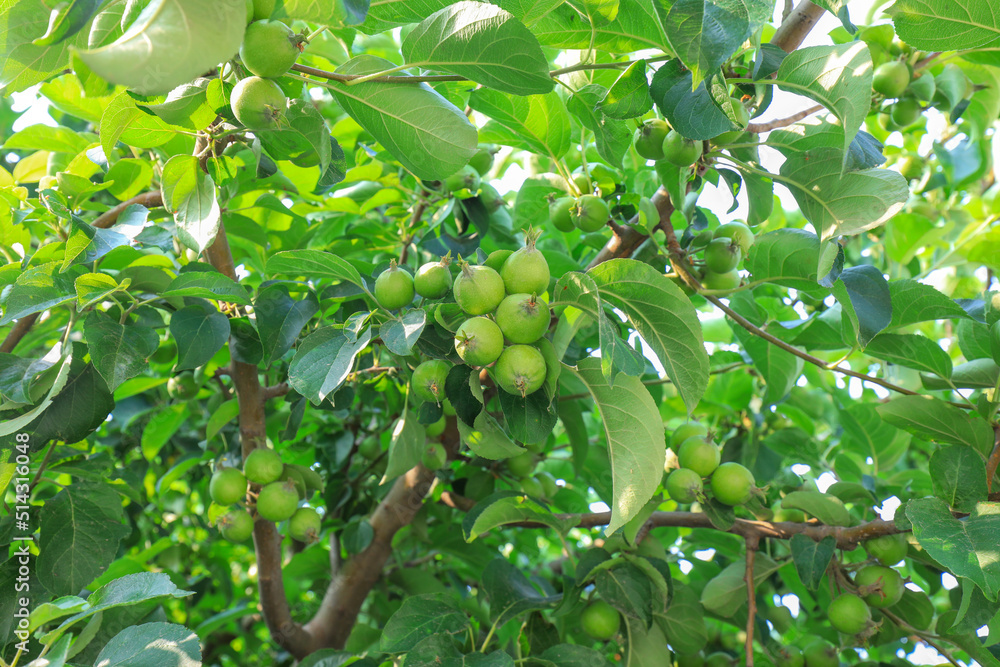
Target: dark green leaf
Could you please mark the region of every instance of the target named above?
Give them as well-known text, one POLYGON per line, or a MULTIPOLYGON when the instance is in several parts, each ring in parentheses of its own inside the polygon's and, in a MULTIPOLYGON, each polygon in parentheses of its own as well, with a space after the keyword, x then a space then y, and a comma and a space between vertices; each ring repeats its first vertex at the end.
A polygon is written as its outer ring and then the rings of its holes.
POLYGON ((527 611, 533 610, 552 609, 561 599, 562 595, 546 596, 539 593, 519 569, 503 558, 497 558, 489 562, 482 574, 481 585, 490 602, 490 617, 499 626, 527 611))
POLYGON ((318 301, 312 292, 307 293, 304 299, 296 300, 291 298, 285 286, 275 285, 261 291, 254 301, 254 310, 257 326, 265 359, 272 360, 280 358, 293 346, 302 330, 319 308, 318 301))
POLYGON ((227 316, 203 303, 184 307, 173 314, 170 323, 170 331, 177 344, 178 358, 175 370, 193 369, 208 362, 228 340, 230 333, 230 325, 227 316))
POLYGON ((828 536, 817 542, 804 535, 795 534, 789 542, 796 569, 802 582, 811 590, 817 590, 836 550, 836 538, 828 536))
POLYGON ((933 453, 930 460, 929 469, 935 494, 955 510, 961 512, 973 512, 977 503, 986 500, 988 492, 985 463, 981 455, 967 447, 954 445, 939 449, 933 453))
POLYGON ((124 381, 148 370, 147 360, 156 350, 159 344, 159 337, 153 329, 139 325, 121 325, 111 318, 95 310, 88 315, 84 325, 84 332, 93 364, 112 392, 124 381))

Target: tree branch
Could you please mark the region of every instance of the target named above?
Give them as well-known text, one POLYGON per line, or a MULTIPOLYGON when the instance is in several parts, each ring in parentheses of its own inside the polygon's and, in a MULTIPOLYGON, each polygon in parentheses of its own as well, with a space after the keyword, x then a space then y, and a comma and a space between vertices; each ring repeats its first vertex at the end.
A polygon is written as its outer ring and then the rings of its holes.
POLYGON ((36 312, 19 318, 0 345, 0 352, 5 353, 10 353, 30 330, 40 315, 41 313, 36 312))
POLYGON ((272 398, 286 395, 289 391, 289 386, 287 382, 283 382, 275 385, 263 387, 261 392, 262 400, 266 401, 272 398))
POLYGON ((778 119, 763 123, 750 123, 747 127, 745 131, 753 134, 758 134, 789 126, 815 113, 818 113, 826 108, 822 105, 816 105, 792 115, 786 118, 778 119))
POLYGON ((802 0, 788 16, 784 19, 772 38, 771 43, 790 53, 798 48, 823 14, 824 9, 808 0, 802 0))
POLYGON ((1000 464, 1000 425, 994 427, 995 435, 995 442, 994 447, 987 461, 987 487, 988 493, 992 491, 993 481, 996 475, 998 467, 1000 464))
POLYGON ((160 191, 150 191, 139 195, 119 204, 102 214, 91 223, 94 228, 108 228, 115 224, 119 216, 128 206, 135 205, 141 205, 147 208, 153 208, 163 206, 162 195, 160 191))

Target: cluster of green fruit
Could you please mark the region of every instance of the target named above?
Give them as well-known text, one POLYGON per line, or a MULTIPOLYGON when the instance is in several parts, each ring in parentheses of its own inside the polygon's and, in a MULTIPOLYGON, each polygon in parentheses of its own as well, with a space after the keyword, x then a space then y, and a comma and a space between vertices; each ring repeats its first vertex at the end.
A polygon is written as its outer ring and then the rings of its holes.
POLYGON ((232 111, 239 122, 249 129, 267 129, 277 127, 282 120, 287 104, 287 98, 280 87, 274 80, 287 73, 300 55, 306 43, 306 35, 294 33, 286 24, 276 20, 269 20, 275 5, 275 0, 246 0, 248 24, 239 53, 244 67, 254 75, 242 79, 233 87, 230 99, 232 111))
POLYGON ((713 497, 720 503, 730 506, 743 505, 751 499, 756 488, 754 476, 750 470, 738 463, 730 462, 720 464, 721 450, 705 426, 695 421, 679 426, 671 435, 670 446, 676 452, 680 467, 671 471, 667 476, 664 485, 669 497, 680 504, 703 502, 706 498, 703 479, 708 478, 713 497))
POLYGON ((936 77, 927 71, 915 73, 907 63, 899 60, 882 64, 874 71, 872 88, 887 100, 878 117, 885 130, 902 130, 915 124, 920 118, 926 105, 931 106, 945 112, 951 110, 956 100, 968 97, 972 91, 971 80, 956 66, 946 66, 936 77))
POLYGON ((308 543, 318 539, 321 525, 321 516, 313 507, 299 507, 300 501, 323 489, 323 480, 317 472, 306 466, 283 463, 279 454, 272 449, 262 448, 252 451, 246 458, 242 471, 232 467, 218 467, 209 482, 209 495, 216 505, 229 508, 216 522, 222 536, 229 541, 236 543, 245 542, 252 534, 254 522, 253 511, 262 518, 273 522, 288 521, 288 533, 293 539, 308 543), (248 496, 253 500, 249 509, 237 505, 246 500, 248 496), (256 485, 257 491, 251 485, 256 485))
MULTIPOLYGON (((395 310, 411 304, 415 294, 432 299, 442 298, 451 289, 456 303, 469 318, 462 323, 455 332, 454 345, 458 356, 467 364, 474 367, 492 366, 491 375, 498 386, 506 392, 524 397, 542 388, 546 375, 546 362, 540 350, 533 346, 549 328, 551 317, 547 303, 539 296, 548 290, 550 271, 544 256, 535 246, 537 236, 529 230, 525 246, 516 251, 500 250, 493 252, 481 266, 459 261, 459 274, 453 280, 447 257, 438 262, 429 262, 419 268, 415 278, 406 270, 394 263, 375 280, 374 295, 380 306, 388 310, 395 310)), ((452 365, 445 360, 430 360, 420 364, 413 372, 412 383, 415 394, 425 401, 440 403, 444 398, 445 381, 452 365)))
POLYGON ((908 545, 905 535, 896 534, 878 537, 865 543, 866 550, 882 564, 862 566, 854 575, 853 582, 856 589, 852 592, 845 592, 832 601, 827 611, 832 626, 844 634, 856 636, 863 639, 873 633, 878 624, 873 621, 872 610, 890 608, 901 600, 905 590, 905 583, 902 576, 892 567, 906 557, 908 545))
POLYGON ((714 230, 704 230, 693 238, 687 253, 701 252, 701 259, 693 262, 694 275, 705 288, 715 290, 729 290, 739 287, 741 278, 738 268, 739 264, 747 255, 755 240, 755 236, 748 226, 740 222, 732 221, 721 225, 714 230))

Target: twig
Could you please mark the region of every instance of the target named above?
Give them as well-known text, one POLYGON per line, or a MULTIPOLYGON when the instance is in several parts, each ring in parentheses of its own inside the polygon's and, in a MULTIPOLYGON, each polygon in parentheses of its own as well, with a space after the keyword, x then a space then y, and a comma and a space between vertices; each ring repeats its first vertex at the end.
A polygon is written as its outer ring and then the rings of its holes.
POLYGON ((139 195, 119 204, 102 214, 91 223, 94 228, 108 228, 115 224, 120 214, 129 206, 138 204, 150 208, 159 207, 163 205, 162 195, 160 191, 151 191, 139 195))
MULTIPOLYGON (((745 366, 746 362, 741 361, 710 371, 709 375, 721 374, 745 366)), ((560 396, 559 401, 577 400, 591 397, 591 393, 580 393, 560 396)), ((664 384, 671 384, 672 380, 666 377, 642 382, 645 386, 654 386, 664 384)))
POLYGON ((6 337, 0 347, 0 352, 5 353, 10 353, 30 330, 40 315, 41 314, 36 312, 19 318, 6 337))
POLYGON ((753 654, 753 644, 756 615, 755 580, 754 574, 756 553, 759 547, 759 535, 748 535, 745 540, 746 552, 745 580, 747 589, 748 605, 748 618, 746 626, 746 636, 745 645, 746 659, 745 663, 747 667, 753 667, 754 663, 753 654))
POLYGON ((805 110, 801 111, 786 118, 778 119, 762 123, 750 123, 747 127, 745 131, 753 134, 758 134, 789 126, 811 115, 820 112, 826 108, 822 105, 816 105, 805 110))
POLYGON ((995 435, 995 442, 994 447, 988 459, 986 468, 987 470, 987 487, 988 493, 992 491, 992 486, 994 478, 1000 465, 1000 426, 994 427, 995 435))
POLYGON ((268 400, 272 398, 283 396, 288 393, 290 388, 287 382, 283 382, 275 385, 263 387, 261 393, 263 400, 268 400))

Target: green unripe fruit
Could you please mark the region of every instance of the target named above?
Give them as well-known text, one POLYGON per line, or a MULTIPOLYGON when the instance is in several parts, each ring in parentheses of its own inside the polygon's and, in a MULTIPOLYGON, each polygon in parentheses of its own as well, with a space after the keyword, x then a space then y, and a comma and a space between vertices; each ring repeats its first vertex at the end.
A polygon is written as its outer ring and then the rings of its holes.
POLYGON ((741 277, 738 270, 735 269, 725 273, 716 273, 708 270, 704 275, 701 280, 702 285, 707 289, 718 290, 728 290, 738 288, 741 282, 741 277))
POLYGON ((919 120, 922 114, 922 110, 920 104, 917 100, 910 98, 902 98, 892 105, 891 113, 891 119, 894 124, 901 128, 905 128, 911 126, 919 120))
POLYGON ((252 23, 247 27, 240 50, 240 57, 247 69, 257 76, 267 78, 277 78, 287 73, 301 52, 301 40, 289 27, 280 21, 261 20, 252 23))
POLYGON ((700 652, 689 655, 676 655, 676 667, 704 667, 705 663, 705 659, 700 652))
POLYGON ((571 221, 575 227, 586 233, 594 232, 605 226, 610 217, 610 210, 607 203, 597 195, 585 194, 577 199, 575 205, 571 207, 570 212, 571 221))
POLYGON ((497 360, 503 351, 503 335, 496 323, 485 317, 475 317, 465 321, 455 333, 455 349, 464 362, 475 367, 487 366, 497 360))
POLYGON ((748 254, 755 240, 755 236, 748 226, 740 222, 734 221, 721 225, 714 231, 713 238, 731 238, 740 248, 744 259, 748 254))
POLYGON ((425 427, 426 436, 433 438, 441 436, 446 428, 446 418, 443 414, 437 421, 425 427))
POLYGON ((286 465, 278 481, 284 482, 290 480, 294 485, 298 496, 300 500, 305 499, 307 492, 306 484, 302 473, 298 470, 290 466, 286 465))
POLYGON ((241 509, 232 509, 218 519, 217 525, 223 538, 232 543, 241 543, 246 541, 252 535, 254 523, 252 517, 249 512, 241 509))
POLYGON ((254 0, 254 20, 262 20, 270 18, 274 11, 276 0, 254 0))
POLYGON ((451 273, 448 268, 448 263, 444 260, 436 262, 429 262, 422 265, 417 271, 414 280, 414 286, 416 293, 422 297, 433 299, 438 299, 446 295, 451 288, 453 280, 451 273))
POLYGON ((702 477, 709 477, 719 465, 721 457, 720 449, 713 441, 707 440, 702 436, 694 436, 685 440, 678 449, 678 460, 681 467, 690 469, 702 477))
POLYGON ((719 465, 713 473, 709 484, 717 501, 730 506, 742 505, 748 502, 752 496, 755 485, 755 480, 751 471, 739 463, 729 462, 719 465))
POLYGON ((872 565, 863 568, 856 573, 854 581, 858 587, 875 587, 872 592, 864 596, 864 600, 872 607, 881 608, 890 607, 901 600, 905 587, 904 582, 900 574, 891 568, 872 565))
POLYGON ((167 392, 170 398, 178 400, 189 400, 195 397, 200 389, 193 375, 190 371, 184 371, 168 379, 167 384, 167 392))
POLYGON ((541 252, 535 248, 534 240, 529 240, 528 244, 514 252, 507 258, 500 272, 507 294, 544 294, 548 289, 550 274, 548 264, 541 252))
POLYGON ((246 23, 249 24, 254 20, 254 4, 253 0, 245 0, 246 10, 246 23))
POLYGON ((528 477, 533 473, 536 463, 535 455, 530 452, 524 452, 506 460, 507 470, 515 477, 522 479, 528 477))
POLYGON ((591 179, 604 194, 608 194, 616 191, 618 185, 622 180, 622 175, 619 171, 599 162, 590 165, 589 171, 589 175, 591 179))
POLYGON ((497 323, 506 338, 513 343, 530 344, 542 337, 549 328, 551 317, 550 309, 544 300, 531 294, 511 294, 502 301, 496 310, 495 317, 497 323))
POLYGON ((821 638, 817 638, 806 645, 804 652, 805 663, 807 667, 839 667, 839 652, 831 643, 826 640, 821 638))
POLYGON ((831 625, 839 631, 849 635, 856 635, 867 629, 871 622, 871 612, 867 604, 860 597, 846 592, 833 600, 826 611, 831 625))
POLYGON ((381 445, 378 439, 372 435, 362 440, 358 447, 358 453, 364 458, 370 461, 379 457, 382 453, 381 445))
POLYGON ((504 282, 499 273, 493 269, 484 265, 473 265, 463 262, 458 277, 454 280, 453 292, 456 303, 469 315, 481 315, 492 312, 504 298, 505 294, 504 282))
POLYGON ((690 438, 696 436, 706 436, 708 432, 708 427, 699 422, 689 422, 680 425, 675 429, 671 435, 669 445, 672 450, 677 451, 681 443, 690 438))
POLYGON ((776 522, 794 522, 801 523, 806 521, 806 514, 800 510, 794 509, 786 509, 780 506, 775 509, 773 520, 776 522))
POLYGON ((536 474, 535 477, 540 483, 542 487, 542 497, 550 499, 555 496, 559 489, 556 479, 550 473, 542 471, 536 474))
POLYGON ((311 543, 318 540, 321 528, 321 516, 315 509, 308 507, 303 507, 295 510, 289 521, 288 528, 290 537, 295 540, 306 543, 311 543))
POLYGON ((479 188, 481 178, 479 173, 473 166, 467 165, 462 169, 448 177, 443 182, 443 188, 449 192, 454 192, 465 189, 475 193, 479 188))
POLYGON ((663 142, 670 128, 666 122, 660 119, 651 119, 644 122, 642 126, 635 131, 633 144, 637 153, 642 157, 648 160, 658 160, 663 159, 663 142))
POLYGON ((495 150, 486 147, 480 149, 470 159, 468 164, 476 170, 481 176, 485 176, 489 172, 493 165, 495 150))
POLYGON ((255 484, 264 485, 275 482, 281 477, 284 467, 279 454, 272 449, 264 448, 259 448, 252 451, 244 461, 244 474, 249 481, 255 484))
POLYGON ((544 489, 540 481, 532 477, 528 477, 520 480, 520 488, 523 493, 534 498, 542 498, 544 495, 544 489))
POLYGON ((586 607, 580 616, 581 626, 585 633, 597 640, 606 641, 618 634, 621 622, 621 618, 617 610, 602 600, 596 600, 586 607))
POLYGON ((664 139, 663 146, 664 159, 675 166, 682 168, 688 167, 696 163, 702 155, 703 147, 701 142, 688 139, 674 130, 671 130, 664 139))
POLYGON ((504 263, 509 256, 513 254, 513 251, 508 249, 499 249, 490 253, 489 255, 483 263, 483 265, 488 267, 499 273, 504 263))
POLYGON ((409 305, 413 301, 415 290, 413 278, 408 271, 396 265, 395 261, 392 261, 389 268, 382 272, 375 281, 374 294, 380 306, 388 310, 394 310, 409 305))
POLYGON ((247 480, 241 472, 234 468, 221 468, 216 470, 210 481, 209 488, 210 497, 216 504, 224 506, 235 504, 245 497, 247 489, 247 480))
POLYGON ((298 506, 299 497, 294 484, 290 479, 282 482, 273 482, 262 489, 257 499, 257 512, 265 519, 276 522, 286 520, 294 514, 298 506))
POLYGON ((505 349, 497 360, 493 375, 501 389, 511 394, 524 397, 540 389, 546 380, 546 364, 542 353, 537 349, 528 345, 516 344, 505 349))
POLYGON ((441 443, 433 442, 428 444, 421 458, 424 467, 431 471, 435 471, 444 467, 447 462, 447 451, 441 443))
POLYGON ((281 88, 272 80, 254 76, 240 80, 234 87, 230 97, 232 111, 238 121, 247 128, 254 129, 272 129, 277 127, 284 114, 287 104, 287 100, 281 88))
POLYGON ((564 232, 569 232, 575 229, 571 215, 571 210, 576 202, 575 198, 566 196, 551 200, 548 208, 549 218, 554 227, 558 230, 564 232))
POLYGON ((916 180, 922 178, 924 171, 924 163, 920 157, 911 154, 906 156, 898 162, 899 173, 908 180, 916 180))
POLYGON ((487 183, 481 182, 479 188, 479 200, 491 215, 506 204, 503 198, 497 190, 491 184, 487 183))
POLYGON ((794 646, 791 645, 778 648, 774 654, 776 667, 803 667, 804 663, 804 657, 802 651, 794 646))
POLYGON ((733 667, 736 663, 730 654, 721 651, 719 652, 715 652, 707 656, 704 663, 705 667, 733 667))
POLYGON ((417 366, 413 373, 411 381, 414 393, 424 401, 434 403, 439 403, 444 399, 445 391, 445 383, 452 364, 443 360, 428 360, 417 366))
POLYGON ((689 504, 695 502, 703 493, 703 484, 701 476, 694 471, 687 468, 678 468, 668 475, 665 486, 667 492, 670 498, 680 504, 689 504))
POLYGON ((889 566, 895 565, 906 557, 908 550, 908 542, 905 534, 894 534, 879 537, 865 542, 864 546, 867 551, 880 562, 884 565, 889 566))
POLYGON ((723 237, 716 237, 709 243, 704 252, 705 265, 708 270, 715 273, 726 273, 736 269, 741 259, 742 252, 739 245, 731 239, 723 237))
POLYGON ((910 82, 910 75, 909 70, 905 64, 897 61, 882 64, 874 71, 872 86, 876 92, 888 98, 898 98, 903 94, 910 82))
POLYGON ((778 606, 768 610, 765 617, 768 620, 774 625, 775 629, 779 634, 783 634, 789 630, 794 624, 794 619, 788 607, 782 606, 778 606))

